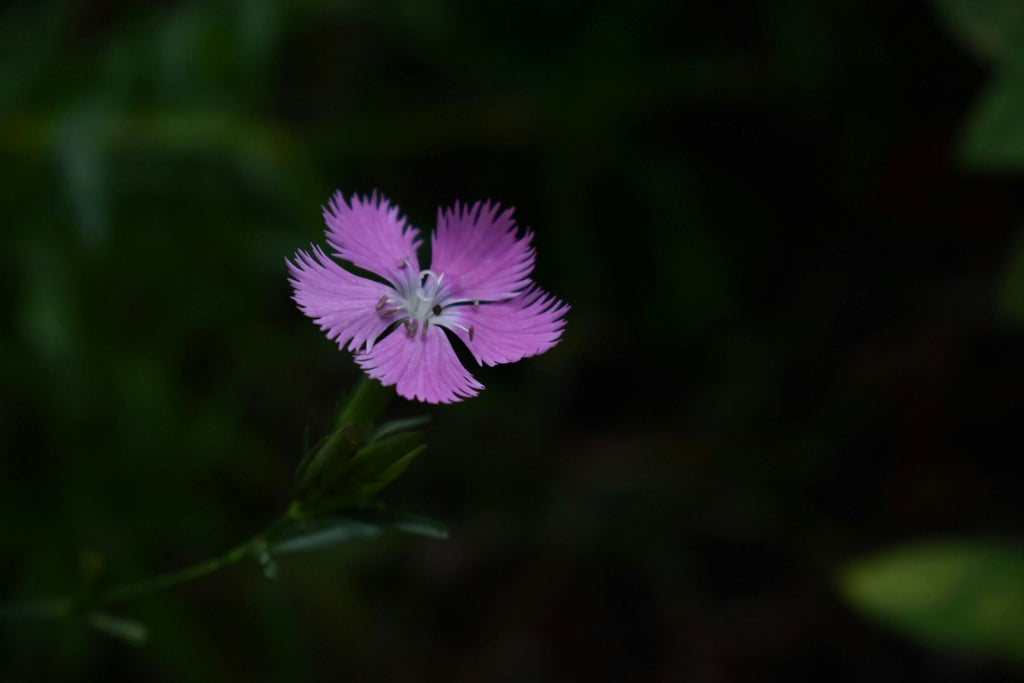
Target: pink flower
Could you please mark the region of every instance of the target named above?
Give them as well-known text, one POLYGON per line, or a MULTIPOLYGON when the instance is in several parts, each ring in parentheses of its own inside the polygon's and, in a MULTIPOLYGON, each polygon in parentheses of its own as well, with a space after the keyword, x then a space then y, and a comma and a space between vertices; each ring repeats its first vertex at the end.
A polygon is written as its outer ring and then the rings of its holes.
POLYGON ((512 212, 486 202, 438 212, 438 226, 431 239, 432 267, 421 270, 417 253, 419 230, 408 226, 396 207, 375 193, 369 198, 353 196, 350 203, 337 191, 324 210, 327 240, 339 258, 377 278, 369 279, 342 267, 314 245, 310 254, 300 250, 288 265, 296 303, 342 348, 355 352, 356 363, 386 386, 395 385, 398 395, 431 403, 449 403, 475 396, 483 387, 459 361, 450 337, 457 337, 479 364, 510 363, 548 350, 559 341, 569 306, 537 287, 529 277, 536 259, 529 230, 520 236, 512 212))

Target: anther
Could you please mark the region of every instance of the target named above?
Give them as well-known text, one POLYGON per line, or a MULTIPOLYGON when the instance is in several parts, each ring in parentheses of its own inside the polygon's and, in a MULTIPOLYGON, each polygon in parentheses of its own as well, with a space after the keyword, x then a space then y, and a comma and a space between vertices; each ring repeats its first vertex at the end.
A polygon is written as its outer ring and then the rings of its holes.
POLYGON ((421 339, 425 339, 427 331, 428 324, 428 320, 424 320, 422 324, 421 333, 421 339))
POLYGON ((397 266, 400 268, 404 268, 407 264, 408 262, 408 258, 407 256, 403 256, 398 262, 397 266))
POLYGON ((442 307, 438 304, 435 304, 431 309, 434 315, 440 315, 442 311, 442 307))
POLYGON ((469 341, 473 341, 475 332, 475 328, 471 324, 468 331, 469 341))
POLYGON ((473 302, 473 304, 474 308, 478 308, 480 304, 480 302, 479 298, 474 297, 473 302))
POLYGON ((400 310, 396 308, 389 308, 391 309, 382 310, 378 312, 378 313, 381 318, 386 318, 396 313, 400 310))
POLYGON ((410 318, 407 318, 404 324, 405 324, 406 331, 409 338, 414 338, 416 334, 418 326, 418 322, 414 319, 410 318))
POLYGON ((383 295, 376 305, 376 308, 378 311, 387 303, 388 299, 387 295, 383 295))

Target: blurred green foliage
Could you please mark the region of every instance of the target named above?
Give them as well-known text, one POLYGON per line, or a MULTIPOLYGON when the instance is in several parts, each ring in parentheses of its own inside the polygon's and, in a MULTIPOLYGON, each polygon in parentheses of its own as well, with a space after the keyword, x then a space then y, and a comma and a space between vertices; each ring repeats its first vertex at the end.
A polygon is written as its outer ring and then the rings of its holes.
POLYGON ((840 577, 842 589, 853 604, 916 640, 941 649, 947 648, 1004 658, 1024 667, 1024 549, 1018 544, 979 541, 949 540, 918 543, 893 549, 860 559, 845 568, 840 577))
MULTIPOLYGON (((951 35, 978 57, 991 64, 994 74, 972 105, 962 136, 960 154, 967 168, 985 171, 1019 171, 1024 168, 1024 4, 1002 0, 972 2, 965 0, 937 0, 936 4, 948 25, 951 35)), ((1002 277, 995 289, 995 306, 1006 320, 1016 325, 1024 324, 1024 252, 1015 247, 1009 253, 1002 277)), ((1018 237, 1019 244, 1024 238, 1018 237)))
POLYGON ((946 25, 952 37, 963 48, 979 59, 999 63, 1015 61, 1021 56, 1019 49, 1024 38, 1024 7, 1012 0, 933 0, 938 16, 946 25))
MULTIPOLYGON (((320 204, 334 191, 384 191, 428 231, 438 205, 490 197, 510 205, 537 236, 539 282, 573 305, 564 342, 541 358, 478 372, 488 389, 472 401, 435 411, 431 446, 383 497, 446 520, 453 531, 447 543, 383 535, 326 552, 283 556, 275 584, 249 566, 138 604, 102 622, 130 634, 136 619, 150 630, 142 649, 100 636, 90 624, 33 625, 0 632, 0 678, 7 680, 604 680, 923 680, 1004 680, 1000 663, 937 656, 858 619, 831 590, 832 569, 875 549, 931 533, 1018 535, 1024 512, 1005 444, 1017 437, 1024 379, 1017 252, 1021 221, 1015 51, 1022 20, 1015 3, 705 2, 243 2, 148 4, 58 1, 9 3, 0 10, 0 297, 0 519, 4 519, 0 599, 60 594, 87 581, 115 583, 202 560, 260 529, 287 503, 305 432, 324 434, 357 369, 290 303, 284 259, 321 236, 320 204)), ((419 415, 423 407, 399 403, 398 417, 419 415)))

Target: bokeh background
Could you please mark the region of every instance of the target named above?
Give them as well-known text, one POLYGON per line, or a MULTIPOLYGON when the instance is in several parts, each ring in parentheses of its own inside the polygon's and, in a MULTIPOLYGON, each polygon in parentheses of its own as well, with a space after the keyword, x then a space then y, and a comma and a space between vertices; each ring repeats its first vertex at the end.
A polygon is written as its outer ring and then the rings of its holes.
POLYGON ((384 0, 380 1, 95 2, 21 2, 0 8, 0 600, 69 593, 83 583, 83 566, 113 583, 203 560, 259 530, 285 506, 306 430, 320 435, 358 371, 290 302, 284 259, 322 237, 320 206, 332 192, 384 191, 425 231, 440 204, 488 198, 516 206, 520 222, 536 231, 538 281, 573 305, 563 343, 542 357, 477 372, 488 390, 467 403, 437 409, 395 401, 394 415, 433 414, 429 449, 384 499, 446 521, 450 541, 391 535, 283 560, 276 583, 249 564, 114 612, 148 624, 150 642, 137 648, 74 622, 0 625, 0 680, 358 681, 996 681, 1020 676, 1021 650, 964 632, 982 607, 995 614, 995 638, 1024 629, 1024 573, 1013 557, 1024 519, 1018 460, 1024 372, 1024 10, 1018 2, 637 2, 384 0), (947 575, 912 563, 860 594, 842 577, 863 558, 929 538, 966 561, 974 587, 992 585, 986 566, 999 565, 1001 591, 980 607, 927 586, 947 575), (930 611, 918 632, 881 617, 922 584, 930 611))

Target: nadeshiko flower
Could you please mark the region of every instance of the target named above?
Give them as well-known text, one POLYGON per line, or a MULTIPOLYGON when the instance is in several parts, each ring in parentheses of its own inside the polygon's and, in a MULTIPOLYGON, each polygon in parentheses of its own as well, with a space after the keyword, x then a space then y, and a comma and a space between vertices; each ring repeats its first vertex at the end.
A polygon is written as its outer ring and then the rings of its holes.
POLYGON ((418 230, 408 225, 395 206, 375 193, 369 197, 353 196, 350 203, 337 191, 323 211, 326 237, 336 257, 354 269, 345 269, 314 245, 311 254, 300 250, 288 264, 295 301, 341 348, 354 352, 357 363, 369 374, 404 397, 432 403, 448 403, 475 396, 483 387, 458 360, 452 337, 460 341, 479 364, 509 363, 547 351, 559 341, 569 306, 539 288, 530 278, 536 259, 529 230, 520 234, 510 210, 488 202, 439 211, 437 227, 431 238, 431 268, 421 268, 417 251, 421 243, 418 230))

